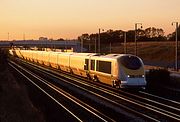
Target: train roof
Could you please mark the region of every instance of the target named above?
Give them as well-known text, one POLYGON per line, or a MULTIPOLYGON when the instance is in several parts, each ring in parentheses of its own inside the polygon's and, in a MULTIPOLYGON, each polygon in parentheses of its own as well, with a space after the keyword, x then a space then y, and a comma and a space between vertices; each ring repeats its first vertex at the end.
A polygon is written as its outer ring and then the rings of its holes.
POLYGON ((37 51, 33 50, 21 50, 24 51, 41 52, 46 52, 51 53, 58 54, 66 56, 69 55, 78 56, 82 56, 86 57, 87 55, 87 57, 91 56, 93 58, 104 58, 109 59, 107 58, 112 59, 117 59, 121 57, 122 56, 134 56, 131 54, 106 54, 92 53, 84 53, 70 52, 60 52, 46 51, 39 51, 35 50, 37 51))
POLYGON ((131 54, 108 54, 106 55, 98 55, 92 56, 92 58, 97 59, 111 60, 116 60, 122 57, 123 56, 135 56, 131 54))
POLYGON ((97 54, 95 53, 74 53, 71 55, 78 56, 93 56, 97 54))
POLYGON ((95 55, 95 57, 108 58, 114 58, 115 59, 125 54, 107 54, 105 55, 95 55))

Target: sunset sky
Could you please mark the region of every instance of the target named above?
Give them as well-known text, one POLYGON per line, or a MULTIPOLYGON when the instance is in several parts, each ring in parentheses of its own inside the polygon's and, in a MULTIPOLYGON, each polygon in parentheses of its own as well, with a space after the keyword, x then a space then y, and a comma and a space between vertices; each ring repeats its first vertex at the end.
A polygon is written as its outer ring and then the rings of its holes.
POLYGON ((115 30, 119 29, 126 30, 134 29, 134 23, 139 22, 143 23, 143 28, 152 27, 163 28, 166 34, 170 33, 174 31, 175 27, 171 25, 171 22, 176 21, 180 22, 180 0, 0 0, 0 40, 7 40, 9 31, 10 40, 17 39, 23 39, 23 33, 25 33, 26 39, 37 39, 42 36, 55 39, 59 38, 70 39, 74 39, 83 33, 94 33, 98 32, 98 28, 102 28, 106 30, 111 29, 115 30))

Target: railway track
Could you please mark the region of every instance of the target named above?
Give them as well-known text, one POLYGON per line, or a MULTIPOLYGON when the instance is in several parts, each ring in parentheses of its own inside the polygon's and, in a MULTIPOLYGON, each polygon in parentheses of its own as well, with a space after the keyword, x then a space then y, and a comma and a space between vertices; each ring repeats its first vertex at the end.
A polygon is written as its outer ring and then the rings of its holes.
POLYGON ((71 114, 69 115, 75 119, 73 120, 82 121, 106 121, 104 122, 110 121, 114 121, 113 119, 109 118, 96 110, 90 106, 76 98, 71 95, 63 90, 56 86, 51 83, 28 70, 13 62, 12 64, 12 62, 8 64, 24 77, 40 90, 44 93, 54 101, 62 108, 68 113, 71 114))
POLYGON ((78 99, 82 101, 87 104, 91 103, 91 107, 92 107, 100 112, 106 117, 110 119, 111 118, 116 121, 121 120, 119 115, 117 118, 118 112, 121 117, 123 112, 127 117, 129 117, 138 121, 140 120, 149 121, 180 121, 180 109, 178 106, 180 105, 178 102, 166 99, 161 98, 150 94, 141 92, 137 93, 134 93, 116 89, 110 87, 102 84, 89 82, 90 81, 77 77, 73 77, 66 74, 62 74, 56 71, 52 70, 27 62, 21 61, 22 64, 29 69, 34 70, 32 71, 37 71, 37 74, 47 79, 58 86, 58 88, 62 88, 65 91, 74 96, 78 99), (103 109, 100 107, 104 106, 104 108, 103 109), (110 111, 114 113, 112 115, 110 111), (108 115, 107 113, 108 110, 108 115))

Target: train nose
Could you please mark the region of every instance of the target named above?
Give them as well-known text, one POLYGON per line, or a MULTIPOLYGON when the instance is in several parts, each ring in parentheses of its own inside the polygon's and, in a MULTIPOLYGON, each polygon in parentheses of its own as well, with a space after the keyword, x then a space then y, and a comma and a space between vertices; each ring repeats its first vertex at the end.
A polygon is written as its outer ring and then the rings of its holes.
POLYGON ((146 83, 144 75, 141 75, 141 77, 139 76, 134 77, 136 76, 131 77, 133 76, 127 76, 127 80, 126 84, 132 86, 145 86, 146 84, 146 83))

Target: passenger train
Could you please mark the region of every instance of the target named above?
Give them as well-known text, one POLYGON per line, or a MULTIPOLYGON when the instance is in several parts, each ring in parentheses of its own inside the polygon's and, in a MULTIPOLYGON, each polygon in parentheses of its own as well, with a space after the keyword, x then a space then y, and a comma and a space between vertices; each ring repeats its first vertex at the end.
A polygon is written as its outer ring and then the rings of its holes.
POLYGON ((110 85, 113 87, 126 88, 145 88, 146 84, 145 75, 144 65, 142 61, 139 57, 129 54, 112 54, 102 55, 95 53, 82 53, 68 52, 70 53, 64 52, 40 51, 28 50, 12 49, 10 50, 9 51, 10 55, 18 57, 27 60, 48 66, 71 73, 97 81, 110 85))

